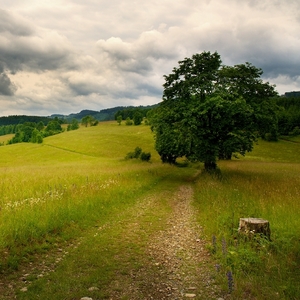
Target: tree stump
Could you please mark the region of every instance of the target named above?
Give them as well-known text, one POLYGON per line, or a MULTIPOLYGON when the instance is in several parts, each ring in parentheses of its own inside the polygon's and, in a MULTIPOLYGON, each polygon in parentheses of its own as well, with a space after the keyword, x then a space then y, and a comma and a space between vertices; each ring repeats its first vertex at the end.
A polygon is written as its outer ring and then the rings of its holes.
POLYGON ((245 234, 249 237, 251 238, 253 236, 257 234, 265 236, 269 241, 271 233, 270 230, 269 221, 259 218, 240 218, 238 232, 241 233, 245 234))

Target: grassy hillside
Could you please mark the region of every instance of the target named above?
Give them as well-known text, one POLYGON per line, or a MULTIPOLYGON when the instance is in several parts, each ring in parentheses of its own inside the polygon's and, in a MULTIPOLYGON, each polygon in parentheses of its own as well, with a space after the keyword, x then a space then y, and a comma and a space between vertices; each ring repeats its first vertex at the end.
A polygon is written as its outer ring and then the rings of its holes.
POLYGON ((222 174, 214 176, 199 172, 201 164, 190 165, 184 168, 161 164, 159 157, 154 150, 153 136, 148 126, 118 126, 116 122, 104 122, 95 127, 82 128, 46 138, 42 144, 17 144, 0 147, 0 205, 1 209, 0 230, 0 270, 4 278, 14 279, 15 273, 34 260, 34 256, 51 251, 85 236, 89 237, 83 244, 85 257, 78 251, 77 264, 68 260, 54 273, 46 278, 36 277, 30 280, 34 282, 27 293, 17 292, 18 299, 55 299, 50 295, 56 295, 57 299, 80 299, 81 288, 91 286, 97 277, 98 286, 104 286, 115 276, 114 270, 121 267, 124 272, 130 272, 129 268, 138 267, 138 258, 149 236, 164 225, 164 217, 168 212, 168 205, 163 201, 168 193, 197 174, 192 181, 195 192, 194 206, 197 212, 199 224, 202 228, 217 266, 215 276, 225 293, 231 292, 231 299, 299 299, 300 261, 299 231, 300 191, 300 145, 296 140, 271 143, 260 141, 252 153, 238 160, 219 162, 222 174), (262 217, 270 221, 272 241, 261 240, 245 241, 239 238, 237 232, 239 217, 262 217), (145 217, 131 213, 131 218, 144 219, 145 235, 132 237, 130 245, 125 247, 114 224, 125 221, 125 213, 137 204, 145 206, 145 217), (138 146, 152 154, 151 161, 125 160, 124 156, 138 146), (102 258, 89 251, 93 246, 93 229, 109 226, 109 236, 103 234, 97 243, 102 258), (157 196, 158 210, 150 209, 141 199, 147 199, 148 195, 157 196), (233 273, 233 290, 228 291, 228 271, 233 273), (123 265, 119 258, 126 252, 132 262, 123 265), (79 267, 86 279, 72 272, 79 267), (119 236, 116 243, 112 245, 110 238, 119 236), (105 251, 107 243, 111 244, 110 251, 105 251), (50 283, 61 282, 61 286, 50 283))

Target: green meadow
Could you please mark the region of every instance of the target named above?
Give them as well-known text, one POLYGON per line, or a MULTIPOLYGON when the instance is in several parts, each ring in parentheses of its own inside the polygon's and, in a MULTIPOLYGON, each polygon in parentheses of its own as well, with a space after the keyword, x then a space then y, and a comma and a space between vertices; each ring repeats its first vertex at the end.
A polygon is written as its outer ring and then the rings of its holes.
MULTIPOLYGON (((0 277, 12 288, 4 289, 0 284, 0 299, 10 299, 12 293, 18 299, 78 299, 87 296, 97 299, 110 299, 106 286, 117 277, 138 269, 145 260, 144 249, 151 235, 164 228, 166 219, 171 209, 168 200, 181 184, 188 182, 193 186, 195 192, 193 202, 199 224, 203 229, 203 236, 212 255, 213 276, 217 283, 223 297, 227 299, 300 299, 300 143, 300 138, 270 142, 259 141, 252 152, 243 157, 218 163, 221 173, 209 174, 202 172, 202 164, 188 164, 183 161, 177 166, 162 164, 154 148, 154 140, 149 126, 120 126, 115 122, 104 122, 94 127, 86 127, 45 138, 42 144, 26 143, 0 146, 0 277), (248 240, 238 234, 238 220, 243 217, 255 217, 268 219, 271 229, 271 241, 258 236, 248 240), (150 163, 136 159, 124 160, 126 154, 134 150, 137 146, 152 154, 150 163), (33 269, 42 263, 46 265, 57 258, 57 252, 63 253, 63 257, 53 270, 43 274, 35 274, 33 269), (18 278, 25 272, 30 274, 28 289, 24 292, 18 278), (138 229, 134 230, 127 224, 135 224, 138 229), (89 291, 88 287, 97 286, 97 290, 89 291)), ((0 142, 10 138, 3 136, 0 142)))

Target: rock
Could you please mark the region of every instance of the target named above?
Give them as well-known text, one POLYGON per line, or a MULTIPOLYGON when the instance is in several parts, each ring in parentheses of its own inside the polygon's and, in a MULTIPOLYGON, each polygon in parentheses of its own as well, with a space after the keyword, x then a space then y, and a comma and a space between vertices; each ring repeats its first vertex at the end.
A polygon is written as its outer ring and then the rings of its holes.
POLYGON ((27 292, 28 288, 27 290, 27 287, 23 287, 25 288, 20 289, 20 291, 25 292, 27 292))
POLYGON ((87 290, 91 291, 95 291, 100 289, 96 287, 95 287, 91 287, 87 290))
POLYGON ((92 298, 88 297, 83 297, 79 300, 94 300, 92 298))

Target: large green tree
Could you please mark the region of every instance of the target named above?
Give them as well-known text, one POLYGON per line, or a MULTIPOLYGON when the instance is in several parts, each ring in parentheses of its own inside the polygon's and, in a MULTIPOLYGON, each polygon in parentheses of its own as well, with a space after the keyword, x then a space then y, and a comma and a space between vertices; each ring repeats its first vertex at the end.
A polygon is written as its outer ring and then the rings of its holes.
POLYGON ((228 94, 241 96, 246 100, 247 104, 250 104, 254 111, 255 117, 255 121, 253 125, 256 125, 256 130, 261 137, 265 138, 267 133, 273 140, 277 140, 278 132, 278 120, 277 116, 278 108, 274 99, 274 97, 278 95, 275 89, 275 86, 270 84, 269 82, 264 82, 261 78, 263 73, 262 69, 256 67, 247 61, 246 63, 233 66, 222 66, 219 72, 217 85, 219 90, 228 94))
POLYGON ((267 83, 262 82, 260 78, 261 71, 249 64, 230 67, 221 66, 221 59, 218 53, 203 52, 179 62, 179 66, 174 68, 171 74, 165 76, 163 100, 157 108, 151 121, 152 129, 155 134, 155 146, 163 162, 175 163, 177 158, 185 156, 192 161, 200 161, 204 163, 206 169, 216 169, 218 157, 230 157, 234 153, 239 153, 243 155, 248 151, 252 150, 258 128, 258 120, 265 123, 266 129, 269 125, 270 120, 265 116, 265 112, 273 109, 267 105, 270 97, 275 95, 274 87, 267 83), (238 69, 245 69, 244 76, 238 84, 239 75, 238 69), (256 108, 264 106, 264 110, 256 108), (257 96, 258 90, 262 93, 257 96))

